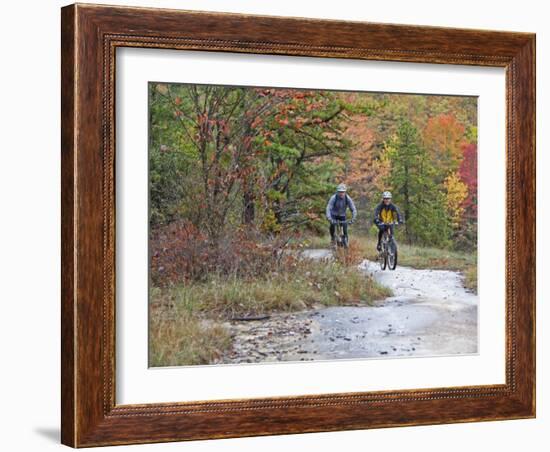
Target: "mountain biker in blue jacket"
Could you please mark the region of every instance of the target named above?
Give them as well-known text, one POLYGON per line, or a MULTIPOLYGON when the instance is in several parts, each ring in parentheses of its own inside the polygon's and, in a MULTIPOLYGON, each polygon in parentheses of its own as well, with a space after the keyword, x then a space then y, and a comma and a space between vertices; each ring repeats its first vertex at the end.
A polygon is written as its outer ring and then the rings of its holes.
POLYGON ((376 207, 374 215, 374 222, 379 229, 378 236, 377 251, 381 251, 381 239, 384 232, 389 229, 391 236, 394 232, 393 227, 393 223, 404 223, 399 209, 392 202, 392 194, 388 191, 384 191, 382 197, 382 202, 376 207))
MULTIPOLYGON (((326 217, 330 223, 330 227, 329 229, 332 243, 335 243, 335 229, 337 221, 346 221, 346 212, 349 207, 352 213, 352 217, 350 224, 354 222, 357 215, 357 211, 354 203, 350 196, 347 193, 347 188, 345 184, 340 184, 337 188, 336 193, 332 195, 327 204, 326 209, 326 217)), ((343 229, 344 235, 347 236, 347 223, 343 223, 343 229)))

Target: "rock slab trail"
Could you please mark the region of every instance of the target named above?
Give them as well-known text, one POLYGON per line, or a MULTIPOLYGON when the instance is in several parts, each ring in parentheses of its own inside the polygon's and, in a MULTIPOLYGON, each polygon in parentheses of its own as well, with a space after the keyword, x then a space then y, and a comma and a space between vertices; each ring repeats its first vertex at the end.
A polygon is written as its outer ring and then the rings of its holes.
MULTIPOLYGON (((233 337, 233 348, 221 358, 219 364, 285 361, 294 361, 448 355, 477 353, 478 343, 478 297, 464 288, 462 276, 458 272, 444 270, 416 269, 398 266, 394 271, 381 271, 377 263, 365 260, 359 266, 359 270, 372 277, 380 283, 392 289, 394 295, 371 306, 348 306, 326 307, 294 313, 276 314, 265 320, 246 322, 230 322, 226 324, 233 337)), ((330 258, 330 250, 313 250, 311 257, 315 259, 330 258)))

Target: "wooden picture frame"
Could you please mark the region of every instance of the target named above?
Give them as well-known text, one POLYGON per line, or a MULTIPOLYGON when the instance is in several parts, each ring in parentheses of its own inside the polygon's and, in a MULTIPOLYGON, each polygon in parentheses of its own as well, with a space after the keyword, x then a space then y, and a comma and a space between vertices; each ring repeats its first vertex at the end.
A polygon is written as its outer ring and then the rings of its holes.
POLYGON ((62 40, 62 317, 61 372, 62 400, 61 443, 78 447, 341 430, 491 420, 530 418, 535 416, 535 34, 262 16, 76 4, 62 8, 61 36, 62 40), (115 405, 115 133, 114 115, 115 51, 118 46, 212 51, 502 67, 506 69, 506 384, 499 385, 350 393, 200 402, 181 402, 135 405, 115 405))

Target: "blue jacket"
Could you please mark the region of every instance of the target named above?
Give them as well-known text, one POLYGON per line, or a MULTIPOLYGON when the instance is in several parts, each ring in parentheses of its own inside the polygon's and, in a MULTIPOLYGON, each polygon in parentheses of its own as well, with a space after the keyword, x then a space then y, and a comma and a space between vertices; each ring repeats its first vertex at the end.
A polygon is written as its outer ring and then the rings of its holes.
POLYGON ((329 221, 337 216, 341 216, 345 217, 348 206, 352 213, 352 220, 355 220, 357 213, 357 211, 353 201, 350 196, 346 193, 344 199, 340 199, 337 194, 333 194, 329 200, 326 209, 326 216, 329 221))

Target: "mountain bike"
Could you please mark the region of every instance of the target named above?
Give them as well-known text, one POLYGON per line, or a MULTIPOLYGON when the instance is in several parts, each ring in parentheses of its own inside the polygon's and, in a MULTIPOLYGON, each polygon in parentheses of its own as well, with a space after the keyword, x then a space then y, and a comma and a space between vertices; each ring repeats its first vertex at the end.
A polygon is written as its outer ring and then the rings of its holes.
POLYGON ((349 244, 349 239, 347 234, 344 234, 344 225, 349 225, 353 223, 348 220, 336 220, 332 223, 335 225, 335 244, 334 244, 336 248, 342 248, 347 249, 349 244))
MULTIPOLYGON (((378 258, 380 265, 381 269, 385 270, 387 266, 391 270, 395 270, 397 263, 398 257, 398 253, 397 244, 391 232, 391 228, 386 228, 382 236, 381 243, 381 249, 379 253, 378 258)), ((385 226, 397 225, 399 223, 395 222, 393 223, 384 223, 385 226)))

